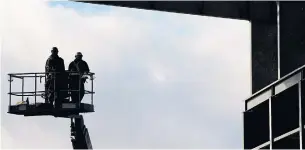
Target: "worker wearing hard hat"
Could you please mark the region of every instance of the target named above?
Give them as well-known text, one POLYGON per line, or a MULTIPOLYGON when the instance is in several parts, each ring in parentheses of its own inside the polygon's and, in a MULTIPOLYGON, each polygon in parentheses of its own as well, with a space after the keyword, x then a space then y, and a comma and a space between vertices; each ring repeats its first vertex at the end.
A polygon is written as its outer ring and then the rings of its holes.
POLYGON ((46 62, 45 68, 46 76, 46 82, 45 86, 46 90, 45 96, 46 98, 46 102, 53 104, 55 98, 55 102, 58 98, 59 99, 60 92, 59 92, 63 86, 60 84, 64 83, 60 81, 63 79, 61 78, 63 73, 65 72, 65 68, 64 61, 61 57, 58 56, 58 51, 57 47, 53 47, 51 51, 51 55, 49 57, 46 62), (54 82, 55 80, 55 84, 54 86, 54 82))
POLYGON ((60 57, 58 55, 58 51, 57 47, 53 47, 51 51, 51 54, 47 60, 45 68, 46 70, 46 72, 51 72, 55 71, 57 72, 61 72, 65 71, 65 69, 64 60, 60 57))
POLYGON ((71 90, 78 90, 76 91, 72 91, 71 94, 72 102, 80 102, 82 99, 85 93, 84 84, 86 80, 85 78, 81 78, 85 73, 89 73, 89 67, 87 63, 82 58, 83 56, 81 52, 77 52, 75 56, 75 60, 73 61, 69 64, 69 69, 67 69, 71 72, 77 72, 80 74, 71 76, 71 80, 70 84, 71 90))

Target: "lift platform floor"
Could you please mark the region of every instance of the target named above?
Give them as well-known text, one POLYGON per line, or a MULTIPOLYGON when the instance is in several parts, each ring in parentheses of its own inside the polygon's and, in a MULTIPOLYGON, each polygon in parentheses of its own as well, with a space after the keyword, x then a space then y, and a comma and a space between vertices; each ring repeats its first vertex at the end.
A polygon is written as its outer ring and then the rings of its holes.
POLYGON ((54 108, 51 104, 45 103, 37 103, 35 104, 23 104, 13 105, 9 106, 9 110, 8 113, 17 115, 32 116, 43 116, 50 115, 56 117, 63 117, 67 118, 70 116, 77 115, 80 113, 87 113, 94 112, 94 106, 90 104, 82 103, 81 103, 79 109, 76 103, 62 103, 61 107, 57 108, 54 108))

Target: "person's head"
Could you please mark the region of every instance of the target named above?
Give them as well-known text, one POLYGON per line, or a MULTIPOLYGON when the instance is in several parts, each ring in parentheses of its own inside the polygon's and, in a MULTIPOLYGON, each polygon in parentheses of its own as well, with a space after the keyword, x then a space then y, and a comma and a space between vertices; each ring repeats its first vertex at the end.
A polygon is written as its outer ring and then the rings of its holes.
POLYGON ((58 51, 57 47, 53 47, 51 51, 52 55, 58 55, 58 51))
POLYGON ((81 60, 83 56, 81 52, 77 52, 75 56, 76 61, 77 60, 81 60))

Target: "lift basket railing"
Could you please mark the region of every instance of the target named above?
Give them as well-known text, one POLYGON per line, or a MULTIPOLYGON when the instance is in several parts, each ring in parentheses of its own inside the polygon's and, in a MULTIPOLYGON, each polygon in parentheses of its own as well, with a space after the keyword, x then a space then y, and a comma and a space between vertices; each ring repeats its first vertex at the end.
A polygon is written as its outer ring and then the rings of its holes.
MULTIPOLYGON (((79 95, 80 95, 81 82, 88 79, 91 81, 91 89, 89 90, 84 89, 84 95, 89 94, 91 95, 91 105, 93 105, 93 94, 96 94, 93 90, 93 85, 94 77, 95 73, 90 72, 86 73, 82 73, 69 71, 66 71, 61 73, 59 72, 45 72, 23 73, 12 73, 8 74, 9 78, 9 84, 9 106, 11 106, 12 95, 13 96, 21 96, 22 98, 22 102, 24 102, 24 97, 34 97, 35 103, 34 101, 35 105, 37 101, 37 96, 39 96, 45 99, 47 93, 50 93, 55 95, 57 92, 68 92, 67 96, 68 96, 70 101, 71 93, 72 92, 79 92, 78 96, 79 95), (27 78, 34 78, 34 91, 26 92, 24 90, 24 80, 27 78), (21 79, 22 83, 21 84, 21 91, 17 92, 13 92, 12 89, 12 83, 15 79, 21 79), (78 82, 79 84, 78 89, 71 89, 71 82, 70 82, 73 77, 74 81, 76 77, 78 78, 78 82), (37 88, 37 82, 38 78, 41 83, 44 78, 45 90, 38 91, 37 88), (57 86, 56 85, 61 83, 62 82, 66 82, 68 86, 60 87, 60 90, 56 89, 57 86), (54 88, 50 89, 47 89, 46 84, 47 86, 47 82, 53 82, 49 84, 54 88)), ((54 98, 54 102, 55 100, 55 96, 53 96, 54 98)))

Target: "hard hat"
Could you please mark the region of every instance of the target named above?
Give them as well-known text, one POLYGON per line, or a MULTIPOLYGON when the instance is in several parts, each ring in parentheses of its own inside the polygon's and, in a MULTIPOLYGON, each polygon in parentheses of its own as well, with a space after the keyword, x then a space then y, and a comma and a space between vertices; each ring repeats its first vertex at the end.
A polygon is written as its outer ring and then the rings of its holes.
POLYGON ((83 56, 81 52, 77 52, 75 56, 83 56))

